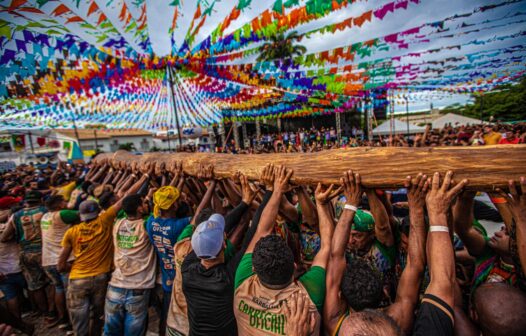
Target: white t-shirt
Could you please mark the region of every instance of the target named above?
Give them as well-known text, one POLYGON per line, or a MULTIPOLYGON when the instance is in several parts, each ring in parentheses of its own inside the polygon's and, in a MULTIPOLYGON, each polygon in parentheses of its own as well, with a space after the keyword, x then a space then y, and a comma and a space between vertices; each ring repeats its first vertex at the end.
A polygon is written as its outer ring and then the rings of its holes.
MULTIPOLYGON (((7 242, 0 242, 0 273, 7 274, 11 274, 21 272, 19 260, 19 255, 20 251, 19 246, 14 240, 7 242)), ((0 223, 0 237, 7 228, 7 223, 0 223)))
POLYGON ((136 220, 131 220, 124 218, 116 221, 113 228, 114 256, 114 262, 115 268, 110 281, 110 285, 121 288, 130 289, 148 289, 155 287, 156 271, 156 256, 152 245, 145 229, 144 220, 140 219, 136 220))
MULTIPOLYGON (((65 233, 71 226, 63 222, 60 215, 60 211, 46 213, 43 215, 40 222, 42 235, 42 266, 53 266, 57 265, 59 256, 62 249, 61 243, 65 233)), ((69 259, 70 261, 74 259, 72 254, 69 259)))

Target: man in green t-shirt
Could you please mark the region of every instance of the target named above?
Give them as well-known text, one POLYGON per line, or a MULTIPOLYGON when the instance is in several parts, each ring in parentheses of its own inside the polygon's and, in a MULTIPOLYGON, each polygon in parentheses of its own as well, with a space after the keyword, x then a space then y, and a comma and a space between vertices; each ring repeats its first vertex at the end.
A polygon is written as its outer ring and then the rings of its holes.
POLYGON ((264 170, 262 179, 273 180, 273 191, 268 203, 263 211, 256 231, 237 269, 235 280, 234 310, 240 335, 285 335, 287 328, 287 321, 285 317, 286 301, 297 300, 301 295, 308 303, 305 308, 309 310, 314 328, 310 334, 319 334, 321 323, 321 313, 325 295, 325 268, 328 260, 333 229, 333 225, 328 206, 332 190, 332 186, 324 192, 319 185, 316 191, 317 209, 319 214, 321 243, 321 248, 313 261, 312 268, 294 282, 294 260, 292 251, 282 239, 273 233, 276 218, 283 194, 289 187, 288 184, 293 172, 282 167, 274 169, 273 165, 268 165, 264 170))

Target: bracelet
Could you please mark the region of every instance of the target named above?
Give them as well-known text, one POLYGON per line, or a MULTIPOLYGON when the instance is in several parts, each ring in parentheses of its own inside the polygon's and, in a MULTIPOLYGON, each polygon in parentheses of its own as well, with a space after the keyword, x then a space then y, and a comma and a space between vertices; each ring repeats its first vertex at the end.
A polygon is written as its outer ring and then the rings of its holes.
POLYGON ((149 174, 148 175, 147 173, 143 175, 146 176, 148 178, 150 178, 149 174))
POLYGON ((445 232, 449 233, 449 228, 446 226, 432 225, 430 226, 429 227, 429 232, 445 232))
POLYGON ((359 209, 355 206, 350 204, 345 204, 344 207, 344 209, 356 212, 359 209))

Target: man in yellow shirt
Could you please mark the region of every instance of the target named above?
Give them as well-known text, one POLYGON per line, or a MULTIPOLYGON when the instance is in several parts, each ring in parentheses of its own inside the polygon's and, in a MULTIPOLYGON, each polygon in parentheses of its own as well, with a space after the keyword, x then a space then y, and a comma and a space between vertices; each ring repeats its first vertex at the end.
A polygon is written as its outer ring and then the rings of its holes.
POLYGON ((495 132, 493 127, 488 125, 484 127, 484 133, 483 140, 484 138, 485 145, 494 145, 498 144, 502 136, 499 132, 495 132))
MULTIPOLYGON (((59 272, 67 272, 69 267, 67 260, 71 253, 76 257, 71 266, 67 296, 67 305, 74 331, 76 335, 100 335, 103 325, 101 317, 103 316, 106 291, 113 260, 113 254, 112 231, 114 222, 122 205, 122 198, 102 213, 99 204, 92 200, 86 200, 79 205, 79 212, 82 223, 72 227, 66 231, 62 243, 63 248, 59 257, 57 268, 59 272), (92 319, 90 324, 90 310, 92 319)), ((143 183, 147 182, 148 175, 145 174, 134 184, 124 196, 137 192, 143 183)))

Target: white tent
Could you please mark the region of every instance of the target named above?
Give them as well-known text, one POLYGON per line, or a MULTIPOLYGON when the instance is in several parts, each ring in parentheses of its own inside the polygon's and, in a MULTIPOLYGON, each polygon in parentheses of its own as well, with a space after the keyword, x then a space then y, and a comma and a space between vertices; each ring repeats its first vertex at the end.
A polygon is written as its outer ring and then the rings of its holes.
MULTIPOLYGON (((391 135, 391 128, 390 123, 392 121, 388 120, 383 123, 377 127, 373 129, 372 133, 377 136, 382 135, 391 135)), ((407 123, 394 118, 394 125, 393 134, 407 134, 407 123)), ((423 133, 425 131, 425 127, 422 127, 409 123, 409 134, 423 133)))
POLYGON ((464 126, 469 124, 471 125, 476 124, 480 124, 480 120, 459 115, 452 113, 447 113, 432 122, 432 129, 439 129, 444 128, 445 124, 450 124, 454 127, 464 125, 464 126))

